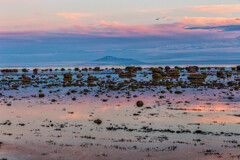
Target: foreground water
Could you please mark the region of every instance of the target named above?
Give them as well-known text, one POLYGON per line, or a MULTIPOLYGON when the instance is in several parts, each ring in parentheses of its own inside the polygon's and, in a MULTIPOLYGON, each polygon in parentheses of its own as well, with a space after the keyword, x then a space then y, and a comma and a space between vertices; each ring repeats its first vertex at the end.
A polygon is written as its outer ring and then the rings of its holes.
POLYGON ((156 85, 145 84, 152 81, 152 72, 147 69, 136 72, 136 77, 130 78, 121 78, 111 69, 96 71, 90 70, 40 71, 28 82, 24 82, 20 77, 24 74, 29 77, 33 75, 33 71, 13 73, 1 73, 0 120, 0 158, 11 159, 108 159, 164 159, 197 159, 240 159, 240 99, 239 92, 236 88, 239 82, 240 76, 239 71, 234 71, 230 68, 224 68, 224 73, 232 73, 231 77, 224 77, 220 78, 216 76, 217 70, 223 70, 222 68, 204 69, 195 73, 206 72, 208 76, 204 83, 191 83, 187 78, 191 73, 181 69, 179 78, 158 79, 156 83, 165 82, 156 85), (72 73, 72 80, 62 81, 64 73, 72 73), (99 79, 89 82, 89 74, 99 79), (109 84, 122 86, 122 83, 126 85, 121 88, 113 88, 109 84), (144 103, 143 107, 135 106, 138 100, 144 103), (186 86, 178 85, 179 81, 186 82, 186 86), (94 123, 97 118, 103 122, 99 124, 94 123), (216 86, 214 82, 224 84, 216 86), (40 93, 45 94, 41 99, 40 93), (18 84, 17 88, 12 84, 18 84))

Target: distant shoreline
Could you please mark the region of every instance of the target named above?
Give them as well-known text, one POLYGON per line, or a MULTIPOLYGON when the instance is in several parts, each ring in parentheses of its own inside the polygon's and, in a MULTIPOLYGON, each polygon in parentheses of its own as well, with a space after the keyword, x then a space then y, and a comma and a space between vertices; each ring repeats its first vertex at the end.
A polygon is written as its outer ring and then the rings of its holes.
POLYGON ((17 67, 0 67, 0 69, 24 69, 22 68, 33 69, 35 68, 40 69, 58 69, 63 68, 68 69, 81 68, 79 69, 84 68, 89 68, 100 67, 101 69, 110 68, 120 68, 122 69, 126 67, 127 66, 139 66, 143 68, 159 67, 163 67, 168 66, 172 68, 176 67, 174 66, 183 67, 191 66, 206 67, 224 67, 226 68, 231 67, 235 67, 239 65, 240 64, 230 64, 224 65, 226 64, 219 64, 221 65, 215 64, 217 65, 125 65, 117 66, 119 65, 111 66, 107 65, 99 66, 95 65, 97 66, 58 66, 48 67, 50 66, 42 67, 19 67, 21 66, 17 67))

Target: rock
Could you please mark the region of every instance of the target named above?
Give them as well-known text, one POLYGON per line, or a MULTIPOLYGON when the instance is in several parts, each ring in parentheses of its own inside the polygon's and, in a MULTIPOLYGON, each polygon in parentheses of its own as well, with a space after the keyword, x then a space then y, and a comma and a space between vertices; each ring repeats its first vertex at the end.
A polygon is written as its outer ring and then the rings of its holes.
POLYGON ((84 89, 83 92, 89 92, 89 90, 88 89, 84 89))
POLYGON ((175 91, 175 94, 182 94, 182 91, 175 91))
POLYGON ((28 71, 25 67, 24 69, 23 67, 22 72, 28 72, 28 71))
POLYGON ((33 69, 33 73, 36 74, 38 73, 38 69, 33 69))
POLYGON ((217 77, 222 78, 224 78, 224 74, 223 71, 218 71, 217 73, 217 77))
POLYGON ((77 76, 78 80, 79 79, 83 76, 79 74, 77 76))
POLYGON ((132 72, 128 72, 126 73, 121 73, 119 74, 119 78, 129 78, 136 77, 136 75, 131 73, 132 72))
POLYGON ((239 90, 239 85, 238 85, 234 87, 235 90, 239 90))
POLYGON ((78 68, 74 68, 75 71, 79 71, 81 69, 78 68))
POLYGON ((165 70, 166 72, 171 69, 169 66, 165 66, 165 70))
POLYGON ((226 74, 228 79, 229 78, 233 75, 232 74, 231 72, 227 72, 226 74))
POLYGON ((236 68, 239 72, 240 70, 240 66, 239 64, 236 68))
POLYGON ((72 79, 72 74, 70 73, 65 73, 64 76, 64 81, 71 81, 72 79))
POLYGON ((137 101, 136 104, 138 107, 142 107, 144 105, 143 101, 137 101))
POLYGON ((95 122, 93 123, 97 123, 95 124, 99 125, 103 122, 101 121, 103 120, 97 119, 93 121, 95 122))
POLYGON ((2 69, 1 72, 6 73, 18 72, 18 70, 16 69, 2 69))
POLYGON ((65 73, 64 76, 64 78, 72 78, 72 74, 70 73, 65 73))
POLYGON ((155 79, 162 79, 164 77, 159 73, 153 73, 152 78, 155 79))
POLYGON ((26 74, 23 74, 22 77, 22 81, 25 83, 30 83, 31 79, 30 77, 26 76, 26 74))
POLYGON ((100 71, 100 67, 96 67, 92 70, 96 71, 100 71))
POLYGON ((201 74, 190 74, 188 78, 189 79, 204 79, 208 76, 207 75, 203 73, 201 74))
POLYGON ((98 79, 98 78, 93 76, 89 76, 88 79, 88 81, 97 81, 98 79))
POLYGON ((141 71, 142 69, 142 67, 128 66, 124 69, 127 71, 131 73, 136 73, 137 71, 141 71))
POLYGON ((46 96, 42 93, 39 93, 39 98, 42 98, 46 96))
POLYGON ((10 120, 6 120, 4 123, 0 123, 2 125, 6 125, 10 126, 12 123, 11 124, 10 120))
POLYGON ((191 82, 201 83, 204 82, 207 76, 207 74, 205 73, 201 73, 203 74, 190 74, 188 78, 191 82))
POLYGON ((13 84, 12 87, 14 89, 16 89, 20 86, 17 84, 13 84))
POLYGON ((180 77, 180 74, 178 69, 169 69, 167 72, 167 76, 169 77, 178 78, 180 77))
POLYGON ((155 79, 159 79, 166 78, 167 74, 163 72, 161 68, 153 68, 152 71, 152 78, 155 79))
POLYGON ((194 73, 198 71, 199 70, 198 66, 188 66, 190 67, 186 67, 186 70, 190 73, 194 73))
POLYGON ((115 68, 115 73, 118 74, 122 73, 122 70, 118 68, 116 70, 115 68))

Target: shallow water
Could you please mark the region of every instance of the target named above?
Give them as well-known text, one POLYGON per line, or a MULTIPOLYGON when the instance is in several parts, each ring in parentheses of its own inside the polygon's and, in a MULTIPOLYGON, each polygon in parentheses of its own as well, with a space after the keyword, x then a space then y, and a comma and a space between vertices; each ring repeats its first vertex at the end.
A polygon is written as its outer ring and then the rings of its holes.
MULTIPOLYGON (((225 88, 221 89, 213 89, 201 87, 197 88, 184 88, 182 94, 176 94, 170 92, 163 86, 159 86, 154 89, 138 89, 134 91, 123 90, 121 91, 111 91, 103 90, 100 93, 98 87, 92 87, 92 92, 84 94, 80 92, 87 87, 72 86, 68 87, 56 86, 46 87, 46 84, 51 84, 57 82, 57 79, 49 80, 48 78, 47 83, 43 83, 36 87, 29 86, 19 87, 18 90, 6 89, 2 86, 0 100, 0 141, 2 142, 0 150, 0 158, 15 159, 132 159, 190 159, 194 159, 198 160, 205 159, 240 159, 240 103, 238 91, 231 91, 225 88), (144 107, 137 107, 135 103, 139 100, 144 101, 144 107), (45 98, 39 98, 38 95, 40 88, 45 95, 45 98), (94 123, 94 119, 102 119, 102 124, 98 125, 94 123), (234 99, 228 99, 228 95, 234 95, 234 99), (66 93, 73 90, 77 91, 68 95, 66 93), (163 89, 167 93, 160 93, 163 89)), ((88 73, 96 75, 100 78, 104 79, 106 75, 112 74, 112 79, 117 78, 117 75, 113 75, 110 71, 104 71, 97 73, 90 71, 88 73)), ((151 75, 145 76, 139 74, 135 79, 146 81, 150 79, 151 75)), ((51 75, 51 73, 43 73, 36 76, 40 78, 51 75)), ((20 73, 9 77, 17 79, 20 73)), ((58 70, 58 77, 62 78, 62 73, 58 70)), ((233 75, 232 80, 236 79, 240 75, 233 75)), ((224 83, 231 80, 221 79, 224 83)), ((172 90, 179 90, 179 88, 173 88, 172 90)), ((142 73, 149 73, 143 70, 142 73)), ((183 78, 185 73, 181 73, 183 78)), ((2 75, 2 79, 7 77, 2 75)), ((210 76, 209 79, 216 78, 210 76)))

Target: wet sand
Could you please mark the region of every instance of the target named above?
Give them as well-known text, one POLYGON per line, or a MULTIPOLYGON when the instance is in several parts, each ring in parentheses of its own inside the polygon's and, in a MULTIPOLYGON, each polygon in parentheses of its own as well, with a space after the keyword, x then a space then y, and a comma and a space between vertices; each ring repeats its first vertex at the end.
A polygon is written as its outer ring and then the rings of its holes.
POLYGON ((239 94, 240 76, 240 67, 180 67, 152 68, 130 67, 123 69, 110 68, 104 69, 98 67, 90 69, 83 68, 65 69, 34 69, 13 70, 2 69, 0 75, 1 85, 0 96, 0 159, 104 159, 148 159, 152 160, 187 159, 191 160, 212 159, 240 159, 240 98, 239 94))

